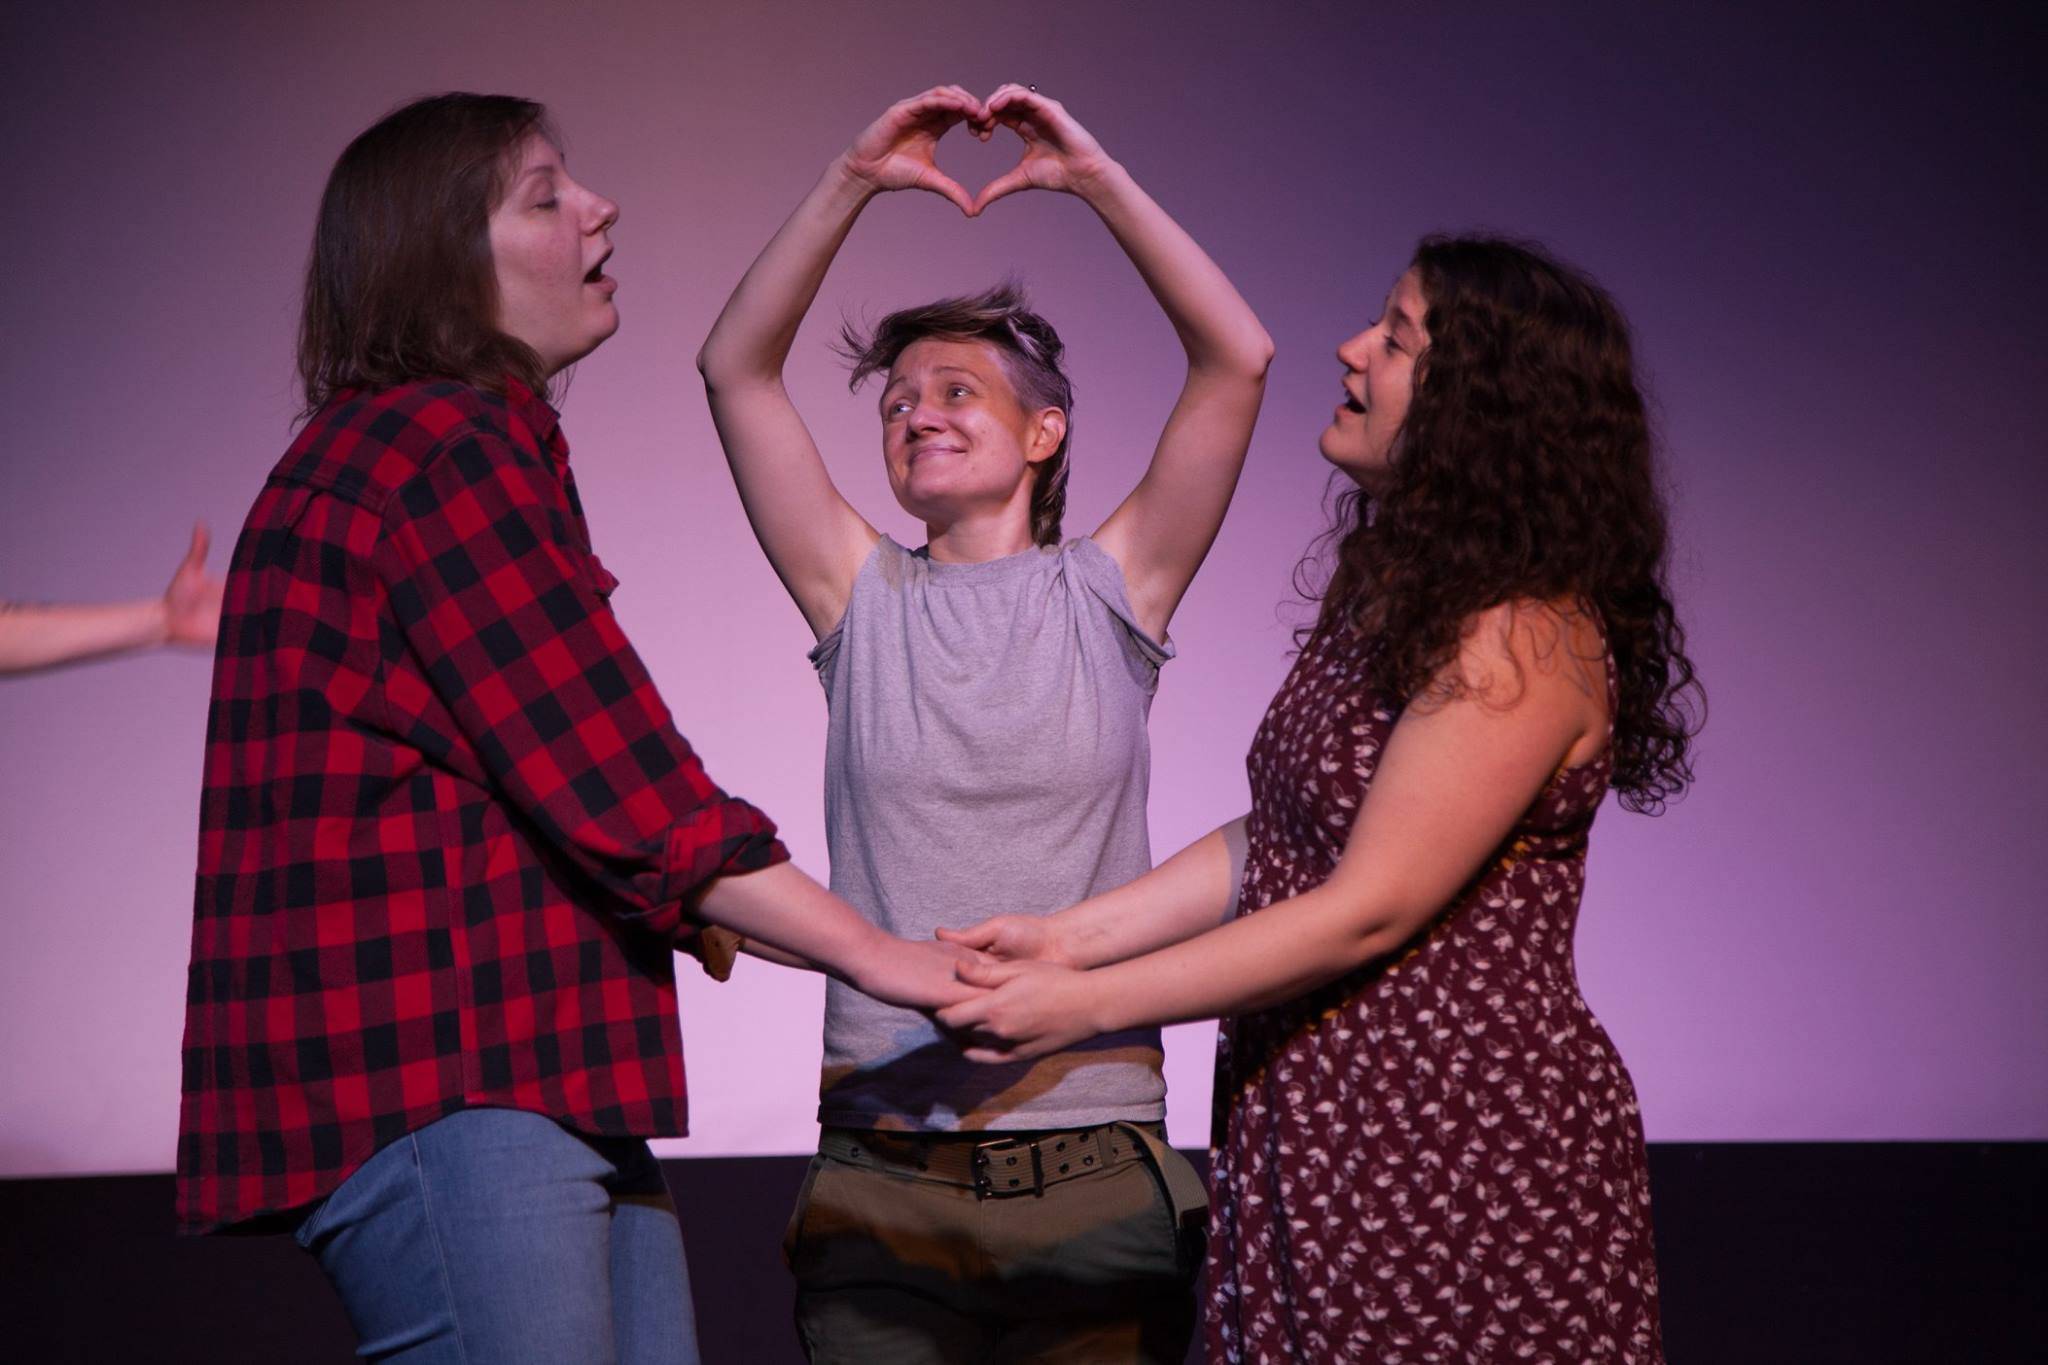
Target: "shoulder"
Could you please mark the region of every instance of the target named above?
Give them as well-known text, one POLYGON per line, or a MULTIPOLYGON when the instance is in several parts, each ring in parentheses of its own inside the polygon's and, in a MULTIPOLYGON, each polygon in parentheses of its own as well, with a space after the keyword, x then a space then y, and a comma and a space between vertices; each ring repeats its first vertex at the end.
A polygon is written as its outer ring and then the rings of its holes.
POLYGON ((1060 547, 1059 562, 1071 591, 1092 603, 1093 613, 1114 622, 1118 635, 1126 641, 1148 687, 1155 681, 1158 669, 1177 655, 1175 645, 1162 633, 1155 635, 1141 620, 1134 605, 1123 568, 1115 557, 1091 536, 1070 539, 1060 547))
POLYGON ((525 403, 454 381, 420 381, 378 391, 350 393, 332 400, 309 418, 275 474, 282 479, 327 487, 358 502, 381 504, 452 450, 466 446, 538 454, 552 432, 552 412, 534 399, 525 403))
POLYGON ((1428 691, 1431 697, 1443 700, 1470 698, 1495 709, 1515 709, 1526 704, 1574 706, 1604 699, 1607 646, 1596 616, 1584 603, 1574 599, 1514 598, 1475 613, 1465 621, 1456 654, 1428 691))

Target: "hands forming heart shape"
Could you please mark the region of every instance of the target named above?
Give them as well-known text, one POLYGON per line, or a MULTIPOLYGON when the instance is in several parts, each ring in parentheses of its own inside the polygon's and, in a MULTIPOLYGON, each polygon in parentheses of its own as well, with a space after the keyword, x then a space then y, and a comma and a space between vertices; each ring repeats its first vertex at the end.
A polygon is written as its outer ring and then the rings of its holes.
POLYGON ((959 86, 939 86, 892 106, 856 138, 843 157, 848 171, 879 190, 922 189, 945 196, 971 218, 1008 194, 1034 188, 1079 193, 1114 164, 1098 142, 1055 101, 1023 85, 1008 83, 983 100, 959 86), (999 126, 1012 129, 1024 144, 1019 163, 972 194, 937 167, 935 148, 945 132, 961 123, 979 140, 987 142, 999 126))

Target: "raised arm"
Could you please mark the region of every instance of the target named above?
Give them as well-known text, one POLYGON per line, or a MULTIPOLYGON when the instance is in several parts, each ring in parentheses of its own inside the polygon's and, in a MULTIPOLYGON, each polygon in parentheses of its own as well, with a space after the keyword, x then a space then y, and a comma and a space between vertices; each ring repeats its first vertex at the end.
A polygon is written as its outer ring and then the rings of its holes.
POLYGON ((879 535, 836 489, 807 427, 788 398, 782 372, 795 336, 846 234, 868 201, 882 191, 917 188, 940 194, 971 215, 974 205, 963 189, 935 167, 932 150, 947 128, 982 116, 983 104, 958 86, 936 88, 892 106, 837 157, 747 271, 714 325, 697 358, 718 431, 745 509, 760 545, 815 634, 830 632, 843 614, 855 576, 879 535))
POLYGON ((993 122, 1013 128, 1026 144, 1020 164, 981 191, 976 211, 1011 193, 1030 188, 1063 190, 1079 197, 1097 213, 1138 270, 1174 327, 1188 358, 1187 378, 1142 480, 1094 536, 1121 566, 1140 625, 1159 638, 1212 543, 1231 500, 1261 403, 1274 344, 1257 318, 1219 267, 1058 102, 1012 84, 990 96, 987 109, 993 122))
POLYGON ((1548 608, 1501 607, 1483 616, 1452 665, 1471 686, 1457 699, 1411 706, 1393 730, 1339 864, 1322 886, 1160 951, 1085 973, 1033 961, 961 968, 963 980, 999 989, 939 1013, 941 1022, 982 1042, 966 1054, 980 1061, 1010 1061, 1064 1048, 1099 1032, 1253 1011, 1296 997, 1401 948, 1457 895, 1561 766, 1593 758, 1605 737, 1605 687, 1597 632, 1581 617, 1561 618, 1548 608))
POLYGON ((222 606, 223 580, 205 571, 209 537, 204 524, 194 526, 189 549, 162 596, 117 603, 85 604, 29 604, 0 600, 0 674, 31 671, 102 656, 166 644, 211 649, 215 643, 222 606))

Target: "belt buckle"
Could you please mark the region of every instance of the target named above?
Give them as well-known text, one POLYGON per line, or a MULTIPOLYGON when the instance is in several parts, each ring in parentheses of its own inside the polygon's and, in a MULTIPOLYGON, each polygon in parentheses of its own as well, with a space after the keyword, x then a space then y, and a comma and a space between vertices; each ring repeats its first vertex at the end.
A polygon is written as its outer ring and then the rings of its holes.
POLYGON ((1035 1140, 1021 1140, 1013 1138, 1000 1138, 977 1142, 973 1154, 973 1168, 974 1184, 977 1193, 985 1197, 1005 1197, 1026 1192, 1042 1196, 1045 1187, 1039 1143, 1035 1140), (1028 1151, 1030 1157, 1031 1183, 1027 1188, 997 1189, 991 1172, 991 1149, 1000 1147, 1021 1147, 1028 1151))

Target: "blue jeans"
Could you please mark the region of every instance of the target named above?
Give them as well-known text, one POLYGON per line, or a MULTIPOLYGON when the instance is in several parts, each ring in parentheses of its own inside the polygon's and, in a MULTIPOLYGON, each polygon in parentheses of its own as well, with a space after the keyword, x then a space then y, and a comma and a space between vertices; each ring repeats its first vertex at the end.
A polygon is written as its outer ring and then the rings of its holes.
POLYGON ((359 1357, 408 1365, 481 1365, 485 1362, 697 1365, 694 1323, 679 1223, 658 1163, 642 1140, 580 1136, 539 1115, 504 1108, 460 1111, 387 1145, 313 1210, 295 1234, 336 1287, 359 1338, 359 1357))

